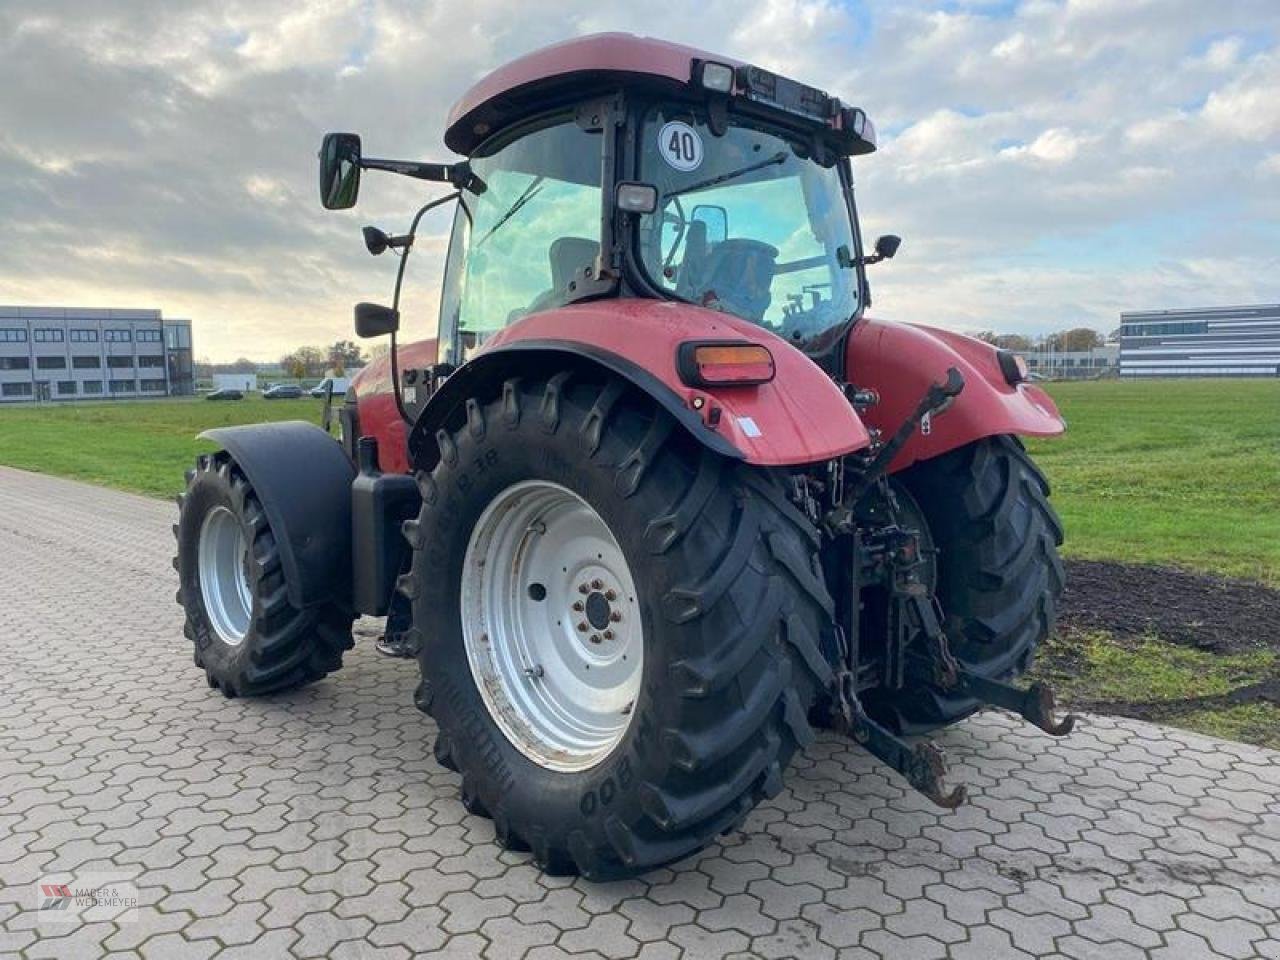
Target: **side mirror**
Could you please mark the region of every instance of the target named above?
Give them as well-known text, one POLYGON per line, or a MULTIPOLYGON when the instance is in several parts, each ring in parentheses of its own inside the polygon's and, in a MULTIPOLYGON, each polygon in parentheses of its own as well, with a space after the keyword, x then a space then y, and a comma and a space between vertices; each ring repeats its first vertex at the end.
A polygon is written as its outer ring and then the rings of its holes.
POLYGON ((691 213, 691 219, 706 224, 706 242, 710 245, 718 244, 728 238, 727 212, 724 207, 716 205, 699 205, 694 207, 691 213))
POLYGON ((348 133, 327 133, 323 140, 319 155, 320 164, 319 177, 320 195, 323 208, 331 210, 346 209, 355 205, 359 188, 362 155, 360 135, 348 133))
POLYGON ((367 250, 370 254, 376 256, 380 255, 388 248, 390 239, 385 232, 374 226, 366 226, 361 229, 367 250))
POLYGON ((354 311, 355 333, 361 338, 371 338, 383 336, 396 332, 399 327, 399 311, 383 305, 364 302, 356 304, 354 311))
POLYGON ((890 259, 894 257, 900 246, 901 242, 901 237, 894 235, 882 235, 877 240, 875 244, 875 254, 878 259, 890 259))

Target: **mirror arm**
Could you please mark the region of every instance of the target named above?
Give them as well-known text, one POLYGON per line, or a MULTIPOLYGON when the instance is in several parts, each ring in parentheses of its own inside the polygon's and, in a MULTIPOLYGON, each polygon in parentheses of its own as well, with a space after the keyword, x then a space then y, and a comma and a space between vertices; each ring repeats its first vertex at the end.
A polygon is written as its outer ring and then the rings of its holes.
POLYGON ((427 181, 449 183, 458 188, 470 187, 480 180, 472 174, 468 163, 446 164, 411 161, 401 161, 368 157, 362 157, 360 161, 361 168, 395 173, 427 181))

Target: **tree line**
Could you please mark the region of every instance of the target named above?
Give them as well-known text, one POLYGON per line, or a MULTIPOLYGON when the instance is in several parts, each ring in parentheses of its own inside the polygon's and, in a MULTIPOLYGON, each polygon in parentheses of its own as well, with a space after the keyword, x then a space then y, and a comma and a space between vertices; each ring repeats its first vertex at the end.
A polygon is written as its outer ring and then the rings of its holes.
POLYGON ((342 376, 348 372, 363 365, 367 361, 364 352, 358 344, 349 340, 340 340, 328 346, 301 346, 283 355, 276 364, 256 362, 244 357, 225 363, 213 363, 204 359, 197 362, 195 373, 198 378, 207 378, 216 373, 248 373, 255 374, 266 368, 278 367, 283 375, 295 379, 321 377, 327 374, 342 376))
POLYGON ((1023 352, 1037 350, 1060 352, 1088 351, 1105 345, 1106 339, 1099 331, 1086 327, 1076 327, 1048 334, 1035 339, 1021 334, 998 334, 988 330, 978 332, 972 335, 978 339, 1003 349, 1023 352))

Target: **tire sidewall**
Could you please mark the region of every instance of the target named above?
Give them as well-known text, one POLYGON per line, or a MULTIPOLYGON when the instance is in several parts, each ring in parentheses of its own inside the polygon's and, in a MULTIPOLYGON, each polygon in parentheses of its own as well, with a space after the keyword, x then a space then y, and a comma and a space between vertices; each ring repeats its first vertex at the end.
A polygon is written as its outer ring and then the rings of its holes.
POLYGON ((229 509, 240 523, 247 543, 253 543, 253 532, 245 520, 242 498, 237 496, 229 481, 218 470, 202 470, 197 472, 184 498, 179 524, 178 551, 181 586, 188 622, 194 635, 191 640, 202 663, 213 675, 224 679, 236 676, 249 662, 254 639, 258 606, 255 565, 250 562, 251 589, 253 600, 249 629, 243 641, 236 645, 229 644, 220 637, 210 621, 200 580, 199 555, 200 536, 205 519, 212 510, 221 507, 229 509))

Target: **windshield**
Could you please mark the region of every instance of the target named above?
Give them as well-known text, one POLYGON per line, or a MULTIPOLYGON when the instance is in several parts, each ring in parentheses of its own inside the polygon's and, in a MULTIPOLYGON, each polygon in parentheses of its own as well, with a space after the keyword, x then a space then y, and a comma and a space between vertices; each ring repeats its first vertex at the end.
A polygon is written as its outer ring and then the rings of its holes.
MULTIPOLYGON (((599 135, 582 130, 571 118, 561 117, 533 130, 524 128, 494 146, 481 148, 470 160, 472 171, 484 186, 479 192, 464 189, 455 217, 441 306, 440 336, 447 338, 457 329, 464 358, 490 334, 528 313, 564 304, 571 299, 570 280, 592 264, 599 251, 601 207, 599 135)), ((449 344, 440 355, 449 356, 449 344)))
POLYGON ((847 322, 858 310, 858 279, 852 263, 857 251, 839 170, 802 158, 803 147, 753 122, 734 118, 725 135, 713 135, 701 109, 680 104, 651 107, 644 117, 638 179, 655 184, 660 192, 657 212, 640 218, 638 250, 641 264, 652 284, 682 299, 733 314, 760 325, 799 345, 847 322))

